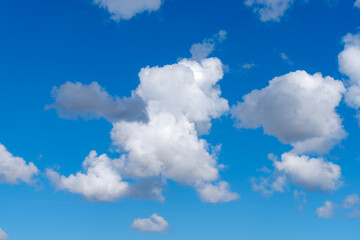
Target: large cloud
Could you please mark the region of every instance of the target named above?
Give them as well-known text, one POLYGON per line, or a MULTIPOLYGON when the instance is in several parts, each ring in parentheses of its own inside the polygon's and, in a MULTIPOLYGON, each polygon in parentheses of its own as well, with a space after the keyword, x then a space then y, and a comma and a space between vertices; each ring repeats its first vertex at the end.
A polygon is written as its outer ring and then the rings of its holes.
POLYGON ((342 185, 341 178, 341 167, 335 164, 327 161, 322 158, 311 158, 305 155, 299 156, 292 153, 285 153, 281 155, 281 160, 277 160, 277 158, 270 154, 270 159, 273 160, 274 172, 269 177, 257 179, 253 178, 252 180, 252 184, 254 191, 259 191, 265 195, 269 195, 276 191, 283 192, 286 185, 290 182, 298 187, 303 188, 307 191, 318 191, 323 192, 336 190, 340 186, 342 185))
POLYGON ((248 128, 252 129, 263 127, 265 133, 276 137, 283 143, 293 145, 293 153, 326 153, 336 144, 347 135, 343 128, 341 119, 335 110, 341 100, 343 94, 345 89, 342 83, 330 77, 324 77, 319 73, 310 75, 304 71, 297 71, 275 78, 270 81, 268 86, 260 90, 255 90, 243 97, 243 101, 232 107, 232 115, 238 121, 237 126, 240 128, 248 128))
POLYGON ((7 150, 4 145, 0 144, 0 181, 5 182, 11 184, 16 184, 20 181, 24 182, 29 184, 29 183, 33 182, 33 178, 39 171, 35 165, 31 162, 27 164, 23 158, 14 156, 9 152, 7 150))
POLYGON ((52 93, 55 103, 46 106, 45 109, 56 109, 60 117, 67 118, 77 118, 78 116, 86 118, 96 118, 103 117, 111 121, 117 121, 121 120, 132 121, 136 120, 145 121, 147 120, 145 105, 142 99, 135 94, 128 98, 113 97, 110 95, 96 82, 86 85, 79 83, 67 82, 59 87, 54 87, 52 93))
POLYGON ((119 21, 122 19, 127 20, 139 13, 147 11, 149 12, 154 11, 159 9, 163 2, 163 0, 130 0, 132 1, 126 0, 93 0, 94 3, 105 9, 111 14, 111 18, 115 20, 115 21, 119 21))
MULTIPOLYGON (((184 185, 192 186, 198 191, 203 201, 208 202, 224 202, 236 199, 238 195, 230 192, 228 184, 224 181, 219 182, 219 167, 216 156, 209 150, 211 146, 203 139, 198 138, 202 134, 209 132, 211 125, 211 120, 219 117, 229 110, 228 101, 220 97, 221 92, 217 83, 223 76, 222 63, 218 58, 210 58, 199 61, 183 59, 179 63, 162 67, 143 68, 139 73, 140 83, 134 94, 140 97, 146 104, 146 111, 148 118, 147 122, 121 120, 114 122, 111 136, 113 143, 120 152, 124 152, 120 159, 111 160, 104 155, 97 158, 95 153, 91 154, 93 161, 86 160, 84 166, 86 174, 79 173, 68 177, 61 176, 50 170, 49 175, 59 188, 82 194, 88 199, 105 200, 112 200, 125 196, 136 195, 139 191, 123 182, 122 178, 136 180, 141 188, 143 179, 170 179, 184 185), (102 195, 104 199, 97 197, 102 195)), ((157 195, 160 199, 162 185, 156 184, 150 184, 152 189, 148 195, 157 195)))
POLYGON ((169 223, 162 217, 154 213, 154 214, 149 217, 150 218, 135 219, 132 224, 132 228, 139 231, 144 232, 160 232, 165 233, 169 226, 169 223))
POLYGON ((360 106, 360 34, 353 35, 348 33, 343 39, 345 45, 344 50, 340 53, 338 57, 339 65, 339 70, 350 78, 350 86, 347 90, 345 97, 345 101, 349 106, 359 110, 360 106))
POLYGON ((264 22, 269 21, 280 21, 280 19, 284 14, 287 9, 292 5, 293 1, 294 0, 245 0, 245 4, 250 7, 254 7, 254 12, 257 12, 260 16, 260 20, 264 22))

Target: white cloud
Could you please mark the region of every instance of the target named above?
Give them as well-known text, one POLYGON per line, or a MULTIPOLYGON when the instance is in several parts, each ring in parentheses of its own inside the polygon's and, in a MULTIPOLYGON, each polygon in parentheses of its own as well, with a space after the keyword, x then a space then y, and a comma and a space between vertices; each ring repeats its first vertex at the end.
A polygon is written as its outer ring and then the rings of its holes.
POLYGON ((340 216, 348 218, 355 218, 360 216, 360 197, 355 194, 351 194, 344 199, 342 204, 335 204, 330 201, 326 201, 324 205, 316 210, 316 214, 321 218, 329 218, 334 217, 338 215, 338 212, 340 212, 340 216))
POLYGON ((348 196, 345 199, 343 203, 343 207, 346 208, 353 208, 355 206, 360 205, 360 199, 356 194, 352 194, 348 196))
POLYGON ((47 174, 49 178, 56 186, 60 191, 65 189, 73 193, 82 194, 87 200, 107 201, 111 201, 120 197, 127 195, 129 184, 123 181, 118 171, 121 167, 123 163, 123 159, 112 160, 105 154, 98 156, 95 151, 91 151, 83 163, 83 168, 86 173, 79 172, 75 175, 71 175, 67 177, 61 176, 55 171, 48 169, 47 174))
POLYGON ((223 202, 227 202, 235 200, 239 198, 239 195, 230 191, 230 187, 228 183, 223 181, 221 181, 215 185, 210 183, 203 185, 198 186, 197 188, 201 199, 205 202, 216 203, 223 202))
POLYGON ((216 44, 221 42, 225 40, 226 38, 227 32, 223 30, 221 30, 211 38, 204 39, 202 43, 197 43, 192 45, 190 51, 192 55, 192 59, 197 60, 199 60, 207 58, 215 49, 216 44))
MULTIPOLYGON (((146 103, 146 113, 149 121, 114 121, 111 136, 113 143, 122 154, 121 158, 111 160, 105 155, 97 156, 95 152, 90 153, 83 166, 85 173, 79 173, 65 177, 48 169, 48 175, 56 184, 59 189, 66 189, 72 192, 84 195, 89 200, 109 201, 126 196, 140 197, 146 195, 162 200, 161 192, 164 186, 163 182, 169 179, 184 185, 189 185, 198 191, 202 200, 210 202, 222 202, 237 199, 237 194, 230 192, 228 184, 224 181, 219 182, 219 170, 223 167, 217 163, 216 151, 210 152, 211 147, 205 140, 198 137, 210 130, 212 119, 220 117, 229 110, 228 101, 220 97, 221 91, 217 83, 223 77, 222 62, 216 58, 210 58, 197 61, 185 59, 175 64, 162 67, 146 67, 139 72, 140 84, 134 93, 146 103), (131 186, 122 179, 136 180, 137 184, 131 186), (145 195, 140 192, 150 184, 151 188, 145 195), (154 184, 149 180, 157 179, 154 184)), ((109 99, 107 94, 96 91, 98 95, 104 95, 105 103, 109 99)), ((71 105, 71 96, 68 104, 71 105)))
POLYGON ((237 127, 252 129, 263 127, 265 133, 276 137, 283 143, 293 145, 293 153, 326 153, 336 144, 346 136, 340 116, 334 111, 340 102, 345 89, 341 82, 330 77, 324 77, 319 73, 310 75, 304 71, 297 71, 275 78, 270 81, 268 86, 260 90, 254 90, 243 97, 243 101, 232 107, 232 115, 237 121, 237 127))
POLYGON ((298 156, 294 154, 290 153, 284 153, 281 157, 281 161, 275 161, 274 166, 276 170, 283 173, 287 175, 291 181, 297 186, 304 188, 308 191, 323 191, 334 190, 338 188, 341 183, 339 180, 341 176, 341 169, 338 165, 328 162, 321 158, 311 158, 307 156, 298 156))
POLYGON ((281 51, 280 56, 284 62, 285 61, 288 65, 293 65, 293 63, 289 58, 283 51, 282 53, 281 51))
POLYGON ((0 240, 8 240, 8 236, 0 227, 0 240))
POLYGON ((253 8, 254 12, 258 13, 260 16, 260 20, 264 22, 269 21, 280 21, 280 19, 284 14, 287 9, 293 4, 293 0, 245 0, 245 4, 248 6, 253 8))
POLYGON ((275 156, 271 155, 269 157, 273 162, 274 170, 268 177, 261 177, 258 179, 253 177, 251 180, 253 190, 260 192, 264 195, 270 195, 276 192, 284 192, 286 187, 290 182, 298 187, 303 188, 307 191, 318 191, 322 192, 335 190, 342 185, 341 179, 341 168, 334 163, 328 162, 321 158, 311 158, 305 155, 299 156, 292 153, 285 153, 281 156, 281 160, 278 160, 275 156))
MULTIPOLYGON (((350 78, 350 86, 347 90, 345 97, 345 102, 351 107, 359 111, 360 105, 360 34, 353 35, 348 33, 343 39, 345 45, 344 50, 340 53, 338 57, 339 65, 339 70, 350 78)), ((360 116, 358 112, 358 119, 360 116)))
POLYGON ((18 184, 19 180, 20 181, 30 184, 29 183, 33 182, 33 178, 39 171, 35 165, 31 162, 27 164, 23 158, 14 156, 9 152, 7 150, 4 145, 0 144, 0 182, 5 182, 11 184, 18 184))
POLYGON ((160 232, 165 233, 167 230, 169 226, 169 223, 162 217, 154 213, 150 218, 136 219, 133 221, 132 226, 133 229, 143 232, 160 232))
POLYGON ((93 0, 94 3, 107 10, 110 14, 112 19, 116 21, 120 21, 122 19, 127 20, 131 18, 137 14, 147 11, 149 12, 158 10, 161 6, 163 2, 163 0, 130 0, 132 1, 124 0, 93 0))
POLYGON ((354 7, 360 8, 360 0, 356 0, 355 4, 354 2, 354 7))
POLYGON ((324 205, 320 207, 316 210, 316 215, 320 218, 332 218, 334 214, 335 208, 336 210, 336 205, 330 201, 325 201, 324 205))
POLYGON ((247 64, 243 64, 241 67, 244 69, 250 69, 256 66, 254 65, 256 64, 250 63, 245 63, 247 64))
POLYGON ((125 98, 113 97, 110 95, 96 82, 86 85, 79 83, 67 82, 59 87, 54 87, 52 91, 52 95, 55 101, 55 103, 46 106, 45 109, 56 109, 60 117, 67 118, 77 118, 78 116, 89 119, 103 117, 111 121, 116 121, 121 120, 132 121, 137 120, 146 121, 147 118, 145 110, 145 104, 141 98, 134 94, 129 98, 125 98))

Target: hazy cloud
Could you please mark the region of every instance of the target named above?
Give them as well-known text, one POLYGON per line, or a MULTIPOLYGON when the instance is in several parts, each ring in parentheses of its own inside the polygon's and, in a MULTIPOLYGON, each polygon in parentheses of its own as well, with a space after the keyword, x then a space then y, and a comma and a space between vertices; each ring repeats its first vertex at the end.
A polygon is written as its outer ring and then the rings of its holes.
POLYGON ((162 217, 154 213, 153 215, 148 218, 136 219, 133 221, 132 226, 133 229, 143 232, 158 232, 165 233, 169 226, 169 223, 162 217))
POLYGON ((258 13, 260 16, 260 20, 264 22, 269 21, 280 21, 280 19, 284 14, 287 9, 293 4, 293 0, 245 0, 245 4, 250 7, 252 7, 254 12, 258 13))
POLYGON ((199 60, 207 58, 215 49, 216 44, 220 43, 226 39, 227 32, 223 30, 221 30, 211 38, 204 39, 202 43, 197 43, 192 45, 190 51, 192 55, 192 59, 197 60, 199 60))
POLYGON ((123 20, 121 19, 127 20, 131 18, 137 14, 147 11, 148 12, 155 11, 159 9, 163 2, 163 0, 130 0, 132 1, 124 0, 93 0, 94 4, 98 5, 102 8, 107 10, 110 14, 112 19, 116 21, 118 21, 123 20))

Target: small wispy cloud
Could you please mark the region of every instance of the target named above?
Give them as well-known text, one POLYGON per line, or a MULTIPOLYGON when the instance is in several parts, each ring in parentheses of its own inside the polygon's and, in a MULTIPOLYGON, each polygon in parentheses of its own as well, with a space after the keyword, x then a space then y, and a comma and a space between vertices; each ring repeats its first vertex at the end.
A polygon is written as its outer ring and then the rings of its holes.
POLYGON ((143 218, 135 219, 132 224, 132 228, 139 231, 144 232, 152 232, 165 233, 169 226, 169 223, 162 217, 155 213, 148 218, 143 218))
POLYGON ((241 67, 244 69, 251 69, 256 66, 255 65, 254 63, 245 63, 247 64, 243 64, 241 67))
POLYGON ((213 37, 204 39, 202 43, 197 43, 192 45, 190 51, 192 55, 192 59, 197 60, 197 61, 203 59, 207 58, 215 49, 216 44, 220 43, 226 39, 227 33, 225 30, 221 30, 217 33, 213 37))
POLYGON ((281 52, 280 55, 281 59, 287 63, 289 65, 293 65, 293 63, 289 58, 284 52, 281 52))

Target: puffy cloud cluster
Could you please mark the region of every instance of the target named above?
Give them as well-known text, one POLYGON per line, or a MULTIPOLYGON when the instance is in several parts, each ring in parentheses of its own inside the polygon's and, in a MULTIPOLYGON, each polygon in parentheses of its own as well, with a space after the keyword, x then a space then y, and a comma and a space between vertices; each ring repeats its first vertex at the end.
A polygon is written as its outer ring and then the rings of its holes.
MULTIPOLYGON (((185 59, 175 64, 162 67, 143 68, 139 73, 140 83, 134 93, 146 103, 146 113, 149 121, 129 121, 121 120, 113 122, 113 128, 111 132, 113 143, 119 151, 125 153, 118 159, 111 160, 105 155, 97 156, 95 152, 90 153, 83 166, 85 173, 79 173, 66 177, 49 170, 48 174, 60 189, 64 189, 81 194, 90 199, 105 201, 113 200, 125 196, 136 196, 144 186, 152 187, 147 194, 162 200, 161 192, 164 180, 170 179, 184 185, 190 185, 198 191, 202 200, 213 203, 230 201, 236 199, 238 195, 230 192, 228 184, 219 180, 219 166, 214 152, 211 153, 209 144, 198 136, 209 132, 211 125, 211 120, 219 117, 229 110, 228 101, 220 97, 221 92, 217 83, 223 76, 222 65, 221 61, 215 57, 198 61, 185 59), (121 179, 134 179, 139 185, 131 186, 121 179)), ((107 102, 109 98, 107 94, 102 93, 107 102)))
POLYGON ((335 111, 341 100, 345 89, 341 81, 335 80, 330 77, 324 77, 319 73, 311 75, 303 71, 297 71, 275 78, 270 81, 268 86, 260 90, 254 90, 243 97, 243 101, 232 107, 232 115, 237 121, 237 127, 252 129, 263 127, 265 133, 276 137, 283 143, 293 145, 293 153, 326 153, 336 144, 346 136, 340 116, 335 111))
POLYGON ((337 211, 340 211, 342 216, 349 218, 353 218, 358 217, 360 216, 360 200, 359 196, 355 194, 351 194, 344 199, 342 204, 336 204, 330 201, 325 201, 324 205, 320 207, 316 210, 316 215, 321 218, 331 218, 336 216, 337 211))
POLYGON ((148 218, 139 219, 135 219, 132 224, 132 228, 139 231, 144 232, 158 232, 165 233, 167 230, 169 226, 169 223, 162 217, 155 213, 148 218))
POLYGON ((120 21, 122 19, 127 20, 131 18, 137 14, 147 11, 149 12, 158 10, 161 6, 163 2, 163 0, 130 0, 132 1, 124 0, 93 0, 94 3, 105 9, 111 14, 111 18, 116 21, 120 21))
POLYGON ((298 187, 303 188, 307 191, 320 191, 322 192, 335 190, 342 185, 341 179, 341 170, 340 166, 330 162, 325 161, 323 158, 311 158, 305 155, 299 156, 292 153, 283 153, 280 160, 276 160, 278 159, 272 155, 269 156, 273 160, 274 172, 269 177, 257 179, 253 178, 252 181, 253 190, 258 191, 265 195, 270 195, 274 192, 283 192, 286 185, 290 182, 298 187))
POLYGON ((248 6, 253 8, 255 13, 256 11, 260 16, 260 20, 264 22, 269 21, 280 21, 280 19, 284 14, 287 9, 293 4, 293 0, 245 0, 245 4, 248 6))
POLYGON ((8 236, 0 227, 0 240, 8 240, 8 236))
POLYGON ((5 182, 11 184, 18 184, 20 180, 25 183, 29 183, 33 182, 33 178, 39 171, 35 165, 31 161, 30 163, 26 163, 23 158, 14 156, 8 151, 4 145, 0 144, 0 182, 5 182))
POLYGON ((110 95, 96 82, 86 85, 79 83, 66 82, 66 83, 57 88, 58 87, 53 88, 52 93, 55 103, 46 106, 45 109, 56 109, 60 117, 67 118, 77 118, 78 116, 89 119, 102 117, 107 119, 110 121, 120 121, 118 120, 132 121, 136 120, 143 121, 147 121, 146 106, 142 99, 135 94, 128 98, 125 97, 121 99, 118 97, 113 97, 110 95))
POLYGON ((360 106, 360 34, 353 35, 348 33, 343 39, 344 45, 345 43, 344 49, 338 56, 339 68, 340 72, 346 75, 350 78, 350 86, 347 90, 345 97, 345 102, 351 107, 359 110, 360 106))
POLYGON ((192 55, 192 59, 197 60, 199 60, 207 58, 215 49, 215 44, 220 43, 226 39, 227 32, 223 30, 221 30, 211 38, 204 39, 202 43, 197 43, 192 45, 190 51, 192 55))

